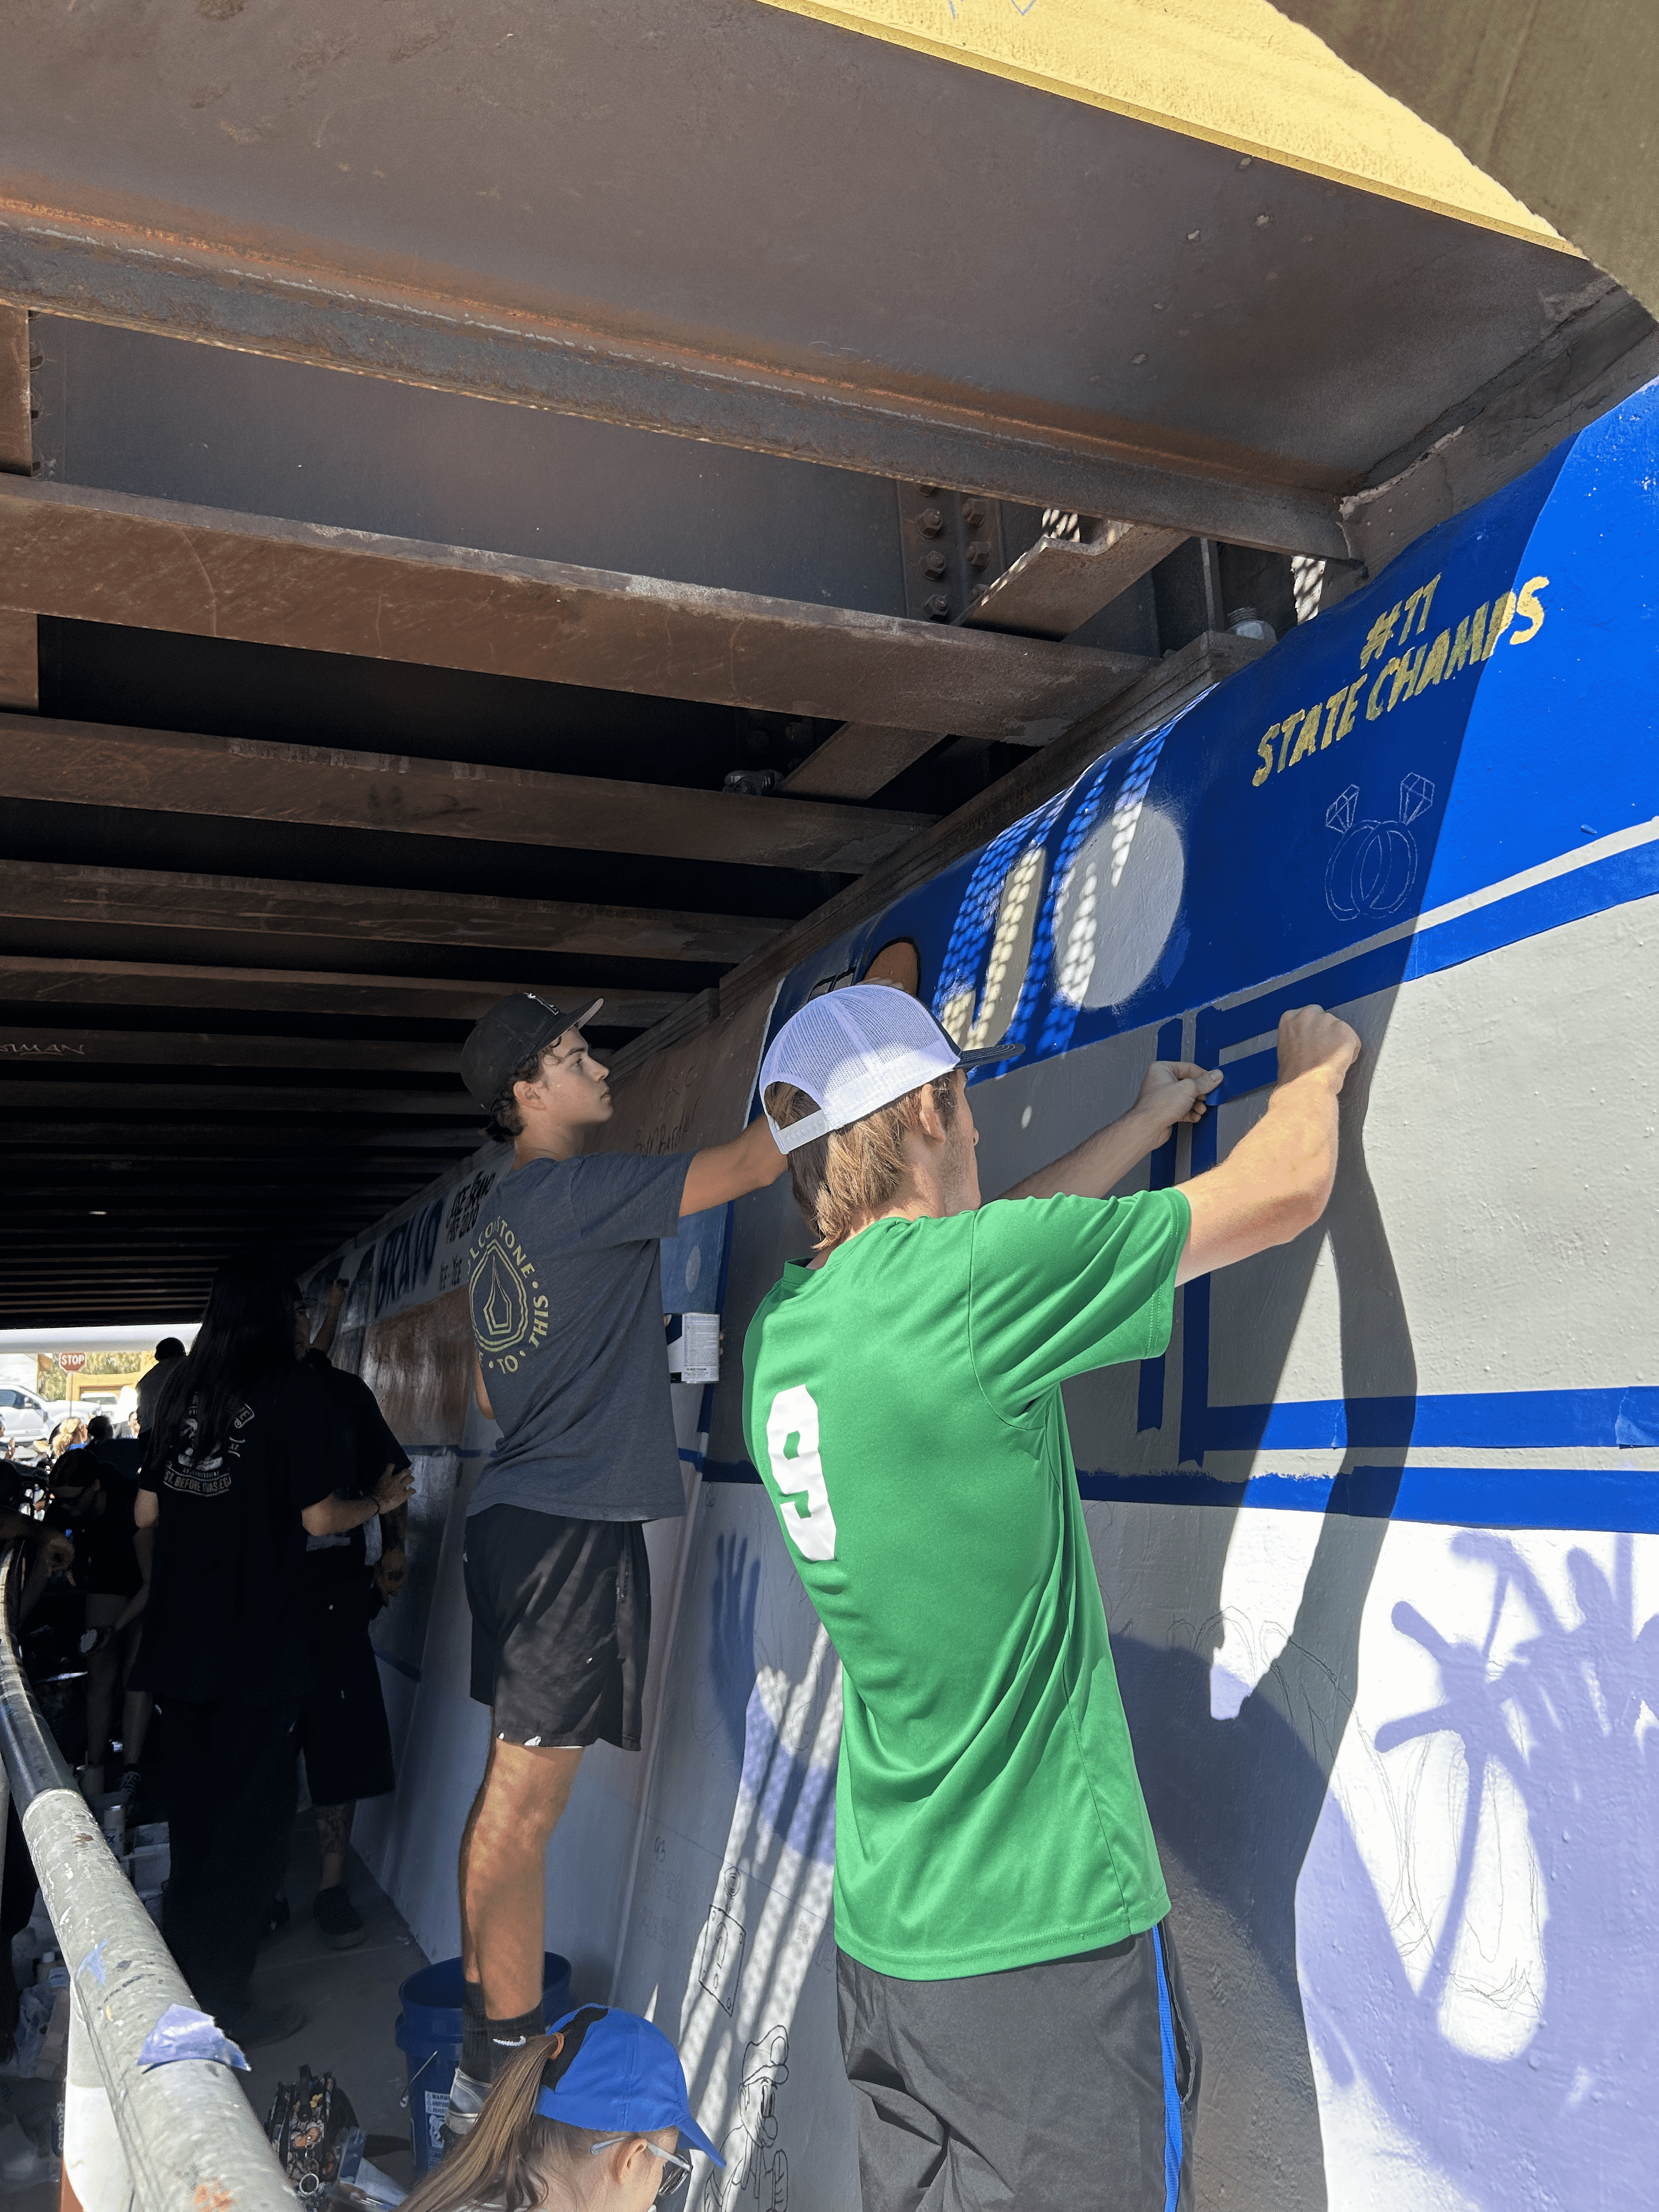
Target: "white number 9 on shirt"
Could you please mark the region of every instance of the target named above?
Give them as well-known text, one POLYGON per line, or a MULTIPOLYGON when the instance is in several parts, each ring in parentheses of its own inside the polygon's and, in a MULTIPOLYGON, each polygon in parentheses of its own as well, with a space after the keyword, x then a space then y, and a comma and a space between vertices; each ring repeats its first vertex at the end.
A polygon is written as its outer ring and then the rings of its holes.
POLYGON ((805 1511, 799 1505, 781 1510, 780 1516, 793 1544, 805 1559, 823 1562, 835 1558, 836 1528, 825 1485, 819 1450, 819 1411, 806 1387, 795 1386, 779 1392, 774 1398, 767 1426, 768 1449, 775 1482, 786 1497, 804 1496, 805 1511), (786 1456, 786 1446, 793 1440, 797 1446, 793 1455, 786 1456))

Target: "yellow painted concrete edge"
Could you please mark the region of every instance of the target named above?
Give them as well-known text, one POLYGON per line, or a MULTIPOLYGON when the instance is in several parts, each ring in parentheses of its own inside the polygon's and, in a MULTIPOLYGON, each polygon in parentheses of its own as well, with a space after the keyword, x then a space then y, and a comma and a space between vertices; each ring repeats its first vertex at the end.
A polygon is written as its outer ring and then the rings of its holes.
MULTIPOLYGON (((1581 251, 1472 162, 1454 143, 1345 63, 1313 34, 1257 0, 1261 13, 1317 50, 1322 72, 1346 78, 1367 110, 1411 146, 1420 162, 1426 155, 1454 189, 1450 194, 1421 191, 1377 169, 1331 163, 1297 143, 1293 101, 1309 96, 1306 84, 1291 87, 1284 132, 1274 143, 1193 113, 1175 113, 1125 98, 1079 70, 1063 75, 1035 68, 1004 50, 971 44, 965 15, 952 15, 957 36, 944 38, 919 27, 917 0, 866 0, 863 7, 830 4, 830 0, 760 0, 760 3, 962 65, 1226 149, 1582 258, 1581 251), (1464 171, 1478 191, 1462 197, 1454 187, 1464 171)), ((1206 89, 1216 107, 1224 112, 1231 96, 1220 61, 1206 89)), ((1210 0, 1227 12, 1234 32, 1252 0, 1210 0)), ((1150 33, 1156 36, 1158 9, 1142 5, 1150 33)), ((1028 16, 1008 1, 1012 15, 1028 16)))

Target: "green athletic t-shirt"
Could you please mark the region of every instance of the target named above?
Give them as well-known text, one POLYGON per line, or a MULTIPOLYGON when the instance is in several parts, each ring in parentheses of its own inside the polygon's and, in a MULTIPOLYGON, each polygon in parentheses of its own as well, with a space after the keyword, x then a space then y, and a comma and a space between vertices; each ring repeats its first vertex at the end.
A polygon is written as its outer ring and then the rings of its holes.
POLYGON ((836 1797, 835 1893, 837 1943, 872 1970, 922 1981, 1011 1968, 1091 1949, 1144 1931, 1170 1910, 1110 1655, 1103 1600, 1086 1535, 1060 1389, 1065 1377, 1164 1352, 1190 1213, 1183 1194, 1172 1189, 1122 1198, 997 1201, 951 1218, 878 1221, 836 1249, 820 1270, 793 1263, 756 1314, 744 1342, 744 1431, 805 1588, 842 1662, 844 1721, 836 1797))

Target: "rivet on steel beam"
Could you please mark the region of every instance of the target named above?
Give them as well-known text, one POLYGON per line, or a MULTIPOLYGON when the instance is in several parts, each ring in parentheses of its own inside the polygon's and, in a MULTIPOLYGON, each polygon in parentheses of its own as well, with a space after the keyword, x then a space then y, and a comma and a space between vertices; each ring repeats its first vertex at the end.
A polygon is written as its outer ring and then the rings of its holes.
POLYGON ((949 617, 949 601, 947 596, 942 592, 931 595, 925 604, 925 611, 933 620, 944 621, 949 617))
POLYGON ((924 573, 931 578, 937 580, 945 575, 947 565, 945 556, 941 550, 934 550, 924 556, 921 563, 924 573))
POLYGON ((936 537, 941 533, 944 525, 944 519, 941 510, 937 507, 930 507, 923 510, 919 518, 919 526, 923 534, 929 537, 936 537))
POLYGON ((981 541, 974 541, 966 547, 965 557, 969 566, 976 569, 983 568, 988 562, 990 556, 990 548, 988 543, 981 541))
POLYGON ((963 520, 965 526, 970 529, 976 529, 981 526, 985 520, 986 509, 979 502, 963 507, 963 520))

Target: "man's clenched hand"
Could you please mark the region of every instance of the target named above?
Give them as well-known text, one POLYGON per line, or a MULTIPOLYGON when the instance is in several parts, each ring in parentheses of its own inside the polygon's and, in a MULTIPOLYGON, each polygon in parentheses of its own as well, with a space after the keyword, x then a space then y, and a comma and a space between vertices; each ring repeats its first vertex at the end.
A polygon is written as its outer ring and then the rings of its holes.
POLYGON ((1222 1081, 1221 1071, 1207 1071, 1195 1064, 1154 1060, 1148 1070, 1136 1101, 1134 1113, 1157 1123, 1161 1133, 1154 1143, 1164 1142, 1170 1130, 1179 1123, 1194 1124, 1204 1118, 1206 1097, 1222 1081))

